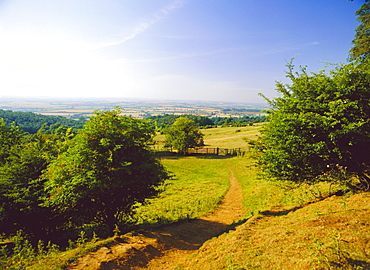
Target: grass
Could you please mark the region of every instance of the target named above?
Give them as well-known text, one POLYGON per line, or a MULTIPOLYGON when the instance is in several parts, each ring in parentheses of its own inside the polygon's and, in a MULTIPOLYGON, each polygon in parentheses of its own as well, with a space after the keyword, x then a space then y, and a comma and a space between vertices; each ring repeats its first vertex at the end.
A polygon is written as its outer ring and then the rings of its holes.
MULTIPOLYGON (((257 123, 252 126, 240 127, 223 127, 204 129, 200 129, 204 136, 205 147, 214 148, 226 148, 231 149, 238 148, 247 149, 248 145, 244 139, 245 138, 252 139, 256 139, 259 133, 259 129, 262 127, 263 123, 257 123)), ((162 134, 156 134, 155 141, 157 140, 156 149, 161 149, 166 136, 162 134)))
MULTIPOLYGON (((214 210, 228 189, 229 185, 230 170, 222 170, 227 159, 200 157, 171 157, 162 159, 164 166, 175 175, 173 179, 167 181, 165 191, 157 198, 149 200, 148 205, 143 205, 137 208, 137 225, 145 226, 172 223, 182 219, 194 218, 202 216, 214 210)), ((103 240, 88 242, 83 241, 81 244, 62 252, 56 248, 51 251, 41 255, 35 254, 26 258, 8 258, 8 260, 0 260, 0 270, 2 264, 7 265, 6 270, 11 264, 14 269, 61 269, 65 265, 102 245, 113 241, 113 238, 103 240)))
POLYGON ((206 243, 196 255, 189 259, 182 269, 198 269, 201 265, 201 269, 369 269, 370 265, 369 253, 370 249, 369 243, 370 241, 368 221, 370 198, 369 194, 358 194, 344 199, 335 196, 319 202, 311 204, 293 211, 271 215, 257 215, 233 231, 206 243), (343 207, 343 201, 346 202, 347 207, 343 207), (365 203, 358 209, 360 202, 365 203))
POLYGON ((228 189, 230 173, 228 170, 220 170, 225 162, 225 159, 213 158, 185 157, 170 157, 168 158, 163 158, 162 162, 167 169, 175 175, 174 178, 166 182, 166 189, 159 197, 149 200, 147 205, 140 206, 137 210, 137 217, 139 220, 138 224, 149 223, 154 223, 158 224, 165 223, 172 223, 181 219, 196 218, 205 215, 214 210, 228 189))
POLYGON ((25 236, 18 232, 14 238, 16 238, 16 247, 17 253, 12 256, 7 255, 4 248, 3 252, 4 252, 0 258, 0 269, 11 269, 16 270, 20 269, 37 270, 55 270, 64 269, 64 266, 72 262, 77 258, 82 256, 87 253, 95 250, 99 247, 113 241, 114 237, 101 240, 93 239, 89 241, 85 238, 83 239, 79 239, 74 243, 70 242, 71 246, 65 251, 60 251, 59 247, 50 243, 46 246, 40 242, 36 248, 32 247, 25 236))
POLYGON ((370 194, 366 193, 343 196, 328 196, 339 188, 323 184, 309 187, 305 186, 290 190, 258 178, 252 161, 244 158, 235 158, 228 160, 227 164, 243 187, 243 194, 244 204, 247 209, 244 222, 234 230, 206 242, 201 249, 177 269, 322 269, 370 269, 370 228, 369 224, 370 204, 370 194))
MULTIPOLYGON (((188 157, 169 157, 161 159, 164 166, 176 177, 166 182, 166 190, 157 198, 149 200, 149 205, 137 207, 137 224, 141 225, 170 223, 178 220, 203 216, 215 209, 229 187, 230 170, 221 168, 227 168, 226 163, 230 160, 226 158, 188 157)), ((114 237, 106 239, 87 242, 62 252, 55 248, 49 252, 42 254, 35 253, 27 258, 6 258, 0 259, 0 269, 6 265, 5 269, 12 267, 15 269, 62 269, 63 266, 104 244, 114 241, 114 237)), ((212 129, 216 131, 219 129, 212 129)))
POLYGON ((263 124, 257 123, 252 126, 242 127, 228 127, 205 129, 200 130, 204 135, 204 139, 206 147, 215 148, 217 147, 222 148, 226 148, 230 149, 237 148, 242 148, 244 149, 249 147, 243 138, 256 139, 259 133, 259 129, 261 128, 263 124))
MULTIPOLYGON (((237 227, 205 243, 202 248, 188 259, 186 263, 176 269, 321 269, 370 269, 370 194, 365 193, 348 196, 327 196, 339 188, 323 184, 312 186, 303 186, 293 189, 288 189, 288 185, 278 185, 257 177, 257 171, 250 157, 216 158, 195 156, 191 157, 170 157, 162 159, 163 165, 176 176, 167 182, 166 188, 159 198, 151 199, 149 204, 138 207, 137 212, 138 224, 150 224, 170 223, 181 219, 194 218, 205 215, 215 209, 228 188, 231 170, 241 184, 243 191, 243 201, 246 211, 244 216, 237 227)), ((85 243, 64 252, 52 252, 37 258, 30 258, 26 267, 13 269, 62 269, 63 265, 103 244, 114 241, 113 237, 105 240, 85 243)), ((243 138, 253 139, 258 133, 259 125, 249 127, 205 129, 205 144, 211 147, 241 147, 246 144, 243 138)))

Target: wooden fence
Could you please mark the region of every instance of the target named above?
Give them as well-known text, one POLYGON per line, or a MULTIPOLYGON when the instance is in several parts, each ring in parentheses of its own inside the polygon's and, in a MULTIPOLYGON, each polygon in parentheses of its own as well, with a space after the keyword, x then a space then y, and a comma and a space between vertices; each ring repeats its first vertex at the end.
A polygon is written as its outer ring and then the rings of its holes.
MULTIPOLYGON (((232 149, 222 148, 208 148, 202 147, 200 148, 189 148, 188 150, 188 154, 198 155, 214 155, 235 156, 244 156, 245 154, 248 150, 247 148, 236 148, 232 149)), ((175 155, 179 154, 175 151, 169 148, 163 148, 161 149, 156 149, 156 153, 161 156, 168 155, 175 155)))

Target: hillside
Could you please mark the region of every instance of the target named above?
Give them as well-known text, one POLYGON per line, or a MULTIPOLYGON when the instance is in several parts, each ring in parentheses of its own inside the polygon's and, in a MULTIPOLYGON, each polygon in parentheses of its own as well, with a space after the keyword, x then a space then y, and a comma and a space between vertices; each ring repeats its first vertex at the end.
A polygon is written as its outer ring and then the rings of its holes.
MULTIPOLYGON (((129 233, 118 232, 115 237, 107 239, 93 239, 90 243, 85 239, 79 239, 75 248, 29 259, 24 269, 159 269, 370 269, 370 228, 368 218, 370 211, 370 197, 368 193, 342 195, 339 186, 321 184, 314 186, 303 186, 293 189, 286 185, 279 186, 258 177, 254 162, 250 157, 210 156, 201 156, 181 157, 173 156, 160 159, 165 167, 177 177, 167 182, 165 190, 159 198, 151 199, 149 205, 140 206, 137 210, 139 226, 129 233)), ((245 139, 252 139, 256 137, 260 124, 248 127, 238 128, 218 128, 206 130, 205 143, 210 147, 246 147, 245 139)))
POLYGON ((186 220, 174 224, 146 230, 141 230, 136 234, 127 234, 117 238, 94 253, 91 253, 69 269, 241 269, 368 269, 370 265, 370 229, 368 219, 370 212, 370 195, 366 193, 344 196, 339 196, 332 193, 313 193, 318 192, 331 191, 328 187, 317 187, 310 190, 306 188, 297 191, 293 194, 263 181, 256 179, 253 171, 246 175, 248 164, 244 158, 224 159, 224 165, 231 171, 230 180, 232 184, 229 190, 233 195, 226 195, 218 208, 214 213, 203 218, 186 220), (236 198, 244 194, 242 203, 236 198), (234 188, 241 183, 241 189, 234 188), (213 222, 205 222, 213 218, 213 222))
MULTIPOLYGON (((202 244, 198 242, 197 247, 182 246, 174 243, 172 239, 157 238, 158 247, 145 241, 146 231, 138 236, 142 252, 121 253, 119 258, 111 259, 111 266, 121 262, 121 269, 126 269, 122 263, 125 259, 129 269, 336 269, 368 269, 370 265, 370 229, 368 221, 370 201, 370 195, 366 193, 344 196, 333 195, 337 187, 330 187, 322 185, 311 188, 303 187, 294 191, 285 190, 256 177, 256 173, 248 158, 223 159, 223 166, 218 170, 230 170, 234 178, 242 185, 243 201, 243 213, 239 220, 227 222, 227 217, 219 216, 219 224, 229 225, 220 236, 211 239, 202 244), (178 255, 167 257, 169 252, 178 255)), ((204 130, 206 144, 210 147, 245 147, 245 138, 253 139, 258 133, 259 125, 251 127, 235 128, 223 128, 204 130)), ((186 236, 193 235, 193 241, 183 239, 182 243, 193 243, 199 230, 196 219, 186 223, 186 230, 176 234, 186 236)), ((119 243, 119 247, 126 247, 126 251, 131 250, 129 244, 136 241, 126 234, 124 243, 119 243)), ((183 226, 180 221, 180 225, 171 225, 165 229, 168 231, 183 226)), ((221 209, 230 198, 225 196, 220 206, 221 209)), ((219 234, 214 231, 214 237, 219 234)), ((212 160, 208 161, 211 167, 212 160)), ((205 240, 210 237, 205 236, 205 240)))
POLYGON ((275 207, 270 210, 261 212, 248 219, 234 231, 227 233, 209 241, 180 267, 177 269, 370 269, 370 226, 369 222, 370 208, 370 194, 364 193, 350 196, 330 196, 321 200, 309 202, 303 205, 291 208, 285 208, 275 207))
POLYGON ((370 269, 370 242, 368 217, 370 213, 370 194, 361 194, 345 197, 335 195, 309 202, 303 205, 288 209, 275 207, 234 224, 227 229, 226 224, 232 222, 230 218, 239 216, 237 209, 241 209, 233 198, 238 190, 233 187, 230 193, 226 195, 218 210, 213 215, 203 218, 179 223, 157 229, 141 232, 135 236, 127 235, 121 238, 115 239, 115 244, 106 246, 78 261, 77 265, 68 269, 203 269, 207 270, 218 269, 370 269), (229 231, 202 244, 206 240, 223 230, 229 231), (231 209, 236 212, 230 216, 231 209), (213 216, 213 223, 208 222, 213 216), (234 201, 233 205, 227 204, 234 201))

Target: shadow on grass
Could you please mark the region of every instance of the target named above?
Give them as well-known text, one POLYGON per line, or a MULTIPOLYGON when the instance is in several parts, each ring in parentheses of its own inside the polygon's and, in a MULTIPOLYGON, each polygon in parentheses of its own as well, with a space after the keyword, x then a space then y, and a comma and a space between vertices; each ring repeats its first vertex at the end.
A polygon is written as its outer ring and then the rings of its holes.
POLYGON ((229 233, 229 232, 234 230, 239 226, 245 223, 251 218, 254 216, 251 216, 251 217, 239 220, 239 221, 234 222, 231 224, 227 226, 226 227, 223 231, 218 234, 217 237, 225 233, 229 233))
POLYGON ((309 205, 317 202, 322 201, 330 197, 335 196, 343 196, 343 191, 336 191, 338 192, 328 194, 324 196, 321 196, 317 198, 290 209, 282 210, 278 211, 270 210, 259 212, 259 214, 266 216, 283 216, 302 208, 309 205))
POLYGON ((167 249, 171 249, 174 248, 180 250, 196 250, 200 248, 206 241, 212 238, 220 235, 224 232, 227 225, 217 222, 200 219, 186 219, 170 224, 154 227, 151 229, 142 230, 142 234, 149 238, 156 238, 161 242, 166 244, 167 249))
MULTIPOLYGON (((370 263, 366 261, 361 260, 357 260, 350 258, 346 258, 347 262, 350 266, 355 267, 354 269, 370 269, 370 263), (357 268, 360 267, 362 268, 357 268)), ((339 264, 334 263, 332 263, 338 267, 343 267, 343 268, 345 267, 339 264)))

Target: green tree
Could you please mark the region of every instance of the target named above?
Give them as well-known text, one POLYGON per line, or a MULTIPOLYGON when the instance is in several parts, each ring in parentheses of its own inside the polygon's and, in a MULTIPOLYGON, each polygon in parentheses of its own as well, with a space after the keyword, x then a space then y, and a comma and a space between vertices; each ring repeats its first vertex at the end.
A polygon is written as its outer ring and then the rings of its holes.
POLYGON ((350 60, 358 60, 362 62, 369 58, 370 50, 370 4, 368 0, 365 1, 365 2, 356 13, 358 21, 361 23, 356 29, 356 33, 355 38, 352 42, 354 46, 350 50, 350 60))
POLYGON ((6 125, 5 121, 1 118, 0 119, 0 163, 6 162, 5 161, 6 157, 10 156, 9 155, 9 151, 11 147, 20 143, 24 135, 24 132, 23 132, 17 127, 13 123, 10 128, 6 126, 6 125))
POLYGON ((0 110, 0 118, 3 118, 5 123, 9 126, 13 123, 22 130, 28 133, 32 134, 36 133, 41 129, 43 129, 43 133, 51 133, 55 134, 56 131, 60 132, 62 129, 66 129, 70 127, 74 129, 80 129, 86 121, 82 118, 78 120, 69 119, 65 117, 59 116, 55 116, 41 115, 29 112, 20 112, 18 111, 14 112, 10 110, 0 110))
MULTIPOLYGON (((13 233, 20 229, 36 237, 44 237, 46 233, 50 228, 52 215, 51 210, 40 206, 44 192, 44 183, 39 177, 52 159, 54 159, 63 148, 62 143, 62 136, 44 134, 40 129, 39 132, 35 134, 19 137, 17 132, 16 140, 3 146, 4 155, 0 167, 0 222, 1 232, 6 233, 13 233)), ((14 129, 9 129, 9 134, 13 133, 14 129)), ((14 136, 5 136, 9 138, 14 136)))
POLYGON ((60 213, 70 217, 70 221, 75 225, 80 225, 86 223, 106 223, 112 233, 115 224, 119 224, 125 216, 130 214, 135 203, 144 201, 148 198, 157 195, 159 191, 158 186, 168 177, 164 168, 149 149, 154 132, 150 122, 120 115, 121 109, 117 109, 110 111, 96 111, 95 115, 91 117, 79 134, 71 140, 68 150, 51 163, 48 167, 43 177, 46 181, 46 190, 49 195, 44 204, 57 209, 60 213))
MULTIPOLYGON (((300 73, 293 71, 293 65, 289 64, 287 76, 291 81, 290 86, 277 82, 277 90, 281 96, 269 101, 272 108, 269 112, 268 117, 270 121, 262 131, 261 142, 256 144, 259 151, 259 163, 264 171, 273 179, 293 181, 297 183, 322 181, 338 179, 338 175, 345 175, 347 180, 354 180, 362 190, 368 188, 370 183, 369 174, 370 162, 368 155, 370 148, 370 68, 363 65, 350 64, 337 67, 329 72, 324 72, 308 74, 303 67, 300 73)), ((354 185, 350 181, 347 185, 354 185)))
POLYGON ((164 131, 166 136, 165 143, 166 141, 166 146, 171 147, 179 151, 180 153, 187 154, 189 148, 199 147, 204 145, 203 139, 203 135, 200 131, 199 126, 192 120, 186 117, 181 117, 176 120, 172 126, 164 131))

